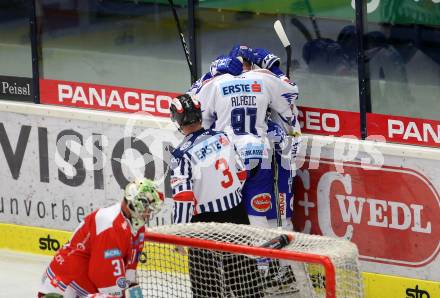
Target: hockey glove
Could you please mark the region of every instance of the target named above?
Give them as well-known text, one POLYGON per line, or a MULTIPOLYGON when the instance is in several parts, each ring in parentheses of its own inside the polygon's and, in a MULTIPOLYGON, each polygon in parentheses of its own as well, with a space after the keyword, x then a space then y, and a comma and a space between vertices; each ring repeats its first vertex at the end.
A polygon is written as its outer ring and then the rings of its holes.
POLYGON ((261 68, 271 70, 271 68, 276 67, 279 69, 280 62, 280 58, 266 50, 267 49, 259 48, 258 48, 250 50, 252 51, 252 55, 250 59, 253 63, 257 65, 261 68))
POLYGON ((241 74, 243 70, 243 64, 238 58, 234 57, 223 56, 219 56, 216 60, 211 63, 210 70, 211 75, 214 76, 222 74, 228 73, 235 76, 241 74))
POLYGON ((253 53, 251 48, 248 47, 243 45, 234 45, 228 55, 230 57, 242 57, 243 59, 248 61, 249 63, 253 63, 252 58, 253 53))

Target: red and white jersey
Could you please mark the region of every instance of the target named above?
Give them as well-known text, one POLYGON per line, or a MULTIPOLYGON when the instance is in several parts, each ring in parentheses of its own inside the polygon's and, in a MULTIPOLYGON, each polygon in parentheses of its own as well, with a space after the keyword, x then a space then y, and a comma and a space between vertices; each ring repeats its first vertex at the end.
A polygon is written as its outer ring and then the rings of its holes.
POLYGON ((269 71, 264 69, 246 71, 236 77, 229 74, 225 74, 215 77, 210 80, 205 82, 203 86, 195 96, 201 102, 204 127, 222 131, 229 131, 231 126, 236 135, 250 133, 255 135, 262 136, 267 132, 267 112, 270 108, 273 113, 277 113, 280 118, 275 120, 288 132, 292 130, 292 122, 294 107, 294 101, 298 95, 298 89, 296 85, 287 81, 282 80, 269 71))
POLYGON ((122 213, 120 203, 108 207, 99 209, 88 215, 75 231, 70 241, 59 250, 48 267, 46 273, 46 278, 50 280, 50 284, 64 293, 68 287, 70 293, 73 289, 77 297, 83 297, 93 293, 104 293, 120 297, 131 282, 135 282, 135 270, 144 245, 144 234, 146 228, 142 227, 134 236, 131 229, 130 223, 122 213))

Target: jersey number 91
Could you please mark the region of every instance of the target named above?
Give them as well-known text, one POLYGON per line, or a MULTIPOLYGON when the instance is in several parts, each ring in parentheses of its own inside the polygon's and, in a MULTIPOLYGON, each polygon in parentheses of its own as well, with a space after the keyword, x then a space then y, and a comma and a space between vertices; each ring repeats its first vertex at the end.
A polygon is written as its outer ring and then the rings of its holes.
POLYGON ((235 134, 242 134, 249 133, 257 135, 256 126, 257 109, 249 107, 243 108, 236 108, 231 111, 231 125, 233 128, 235 134), (246 130, 246 123, 247 121, 249 126, 249 131, 246 130))

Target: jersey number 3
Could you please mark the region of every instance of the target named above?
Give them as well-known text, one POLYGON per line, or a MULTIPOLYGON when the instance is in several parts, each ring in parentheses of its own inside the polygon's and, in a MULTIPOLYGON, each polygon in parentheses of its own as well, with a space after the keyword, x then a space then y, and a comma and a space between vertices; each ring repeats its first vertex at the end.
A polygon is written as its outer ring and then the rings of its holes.
POLYGON ((216 170, 221 170, 223 175, 225 176, 225 178, 222 182, 221 180, 221 184, 223 188, 227 188, 230 187, 233 183, 233 177, 231 172, 229 168, 229 166, 227 162, 224 158, 219 158, 221 159, 216 160, 215 165, 216 170))
POLYGON ((115 276, 119 276, 123 273, 122 272, 121 260, 117 259, 113 260, 111 261, 113 262, 111 262, 114 268, 113 275, 115 276))

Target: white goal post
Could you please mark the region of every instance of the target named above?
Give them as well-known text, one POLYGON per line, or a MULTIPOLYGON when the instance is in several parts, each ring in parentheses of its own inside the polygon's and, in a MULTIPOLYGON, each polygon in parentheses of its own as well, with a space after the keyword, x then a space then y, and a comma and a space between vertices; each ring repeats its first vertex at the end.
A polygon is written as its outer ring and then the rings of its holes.
POLYGON ((193 223, 187 224, 167 225, 148 229, 145 235, 146 240, 137 273, 139 283, 143 290, 144 297, 286 297, 363 297, 363 289, 358 260, 358 251, 354 244, 345 240, 273 229, 266 229, 245 225, 213 223, 193 223), (266 248, 261 245, 286 233, 291 239, 289 244, 281 249, 266 248))

